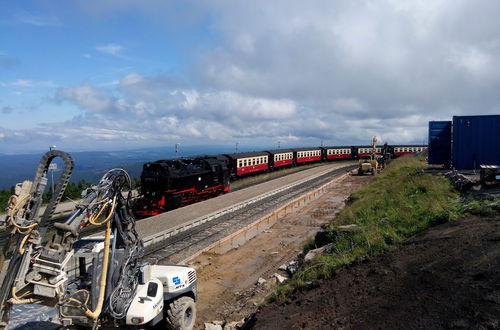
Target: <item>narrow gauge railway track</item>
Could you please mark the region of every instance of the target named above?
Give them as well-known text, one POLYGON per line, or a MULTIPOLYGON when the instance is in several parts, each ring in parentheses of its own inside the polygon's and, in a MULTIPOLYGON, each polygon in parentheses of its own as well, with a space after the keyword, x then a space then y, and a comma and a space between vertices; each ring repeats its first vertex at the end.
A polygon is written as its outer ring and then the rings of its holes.
POLYGON ((357 166, 350 166, 337 169, 289 189, 255 202, 233 212, 224 215, 216 219, 180 233, 165 240, 161 244, 156 244, 147 248, 144 259, 149 262, 162 264, 177 263, 183 260, 213 243, 240 229, 256 220, 264 214, 271 212, 279 207, 284 203, 310 191, 318 187, 331 180, 332 176, 336 176, 354 168, 357 166))
MULTIPOLYGON (((146 248, 145 258, 150 261, 167 262, 177 262, 192 253, 196 252, 198 248, 204 244, 201 242, 214 242, 221 238, 219 236, 233 232, 253 221, 260 215, 265 212, 270 212, 284 202, 293 198, 311 189, 324 183, 332 176, 354 168, 354 166, 340 168, 287 190, 258 201, 243 208, 222 216, 215 220, 206 223, 188 230, 166 240, 162 243, 146 248), (174 259, 175 254, 180 256, 174 259)), ((46 222, 47 234, 45 238, 47 240, 53 229, 53 224, 68 217, 67 216, 57 217, 51 219, 46 222)), ((102 228, 92 226, 88 226, 81 231, 82 236, 89 236, 102 231, 102 228)), ((0 232, 0 242, 6 241, 10 233, 10 230, 4 230, 0 232)))

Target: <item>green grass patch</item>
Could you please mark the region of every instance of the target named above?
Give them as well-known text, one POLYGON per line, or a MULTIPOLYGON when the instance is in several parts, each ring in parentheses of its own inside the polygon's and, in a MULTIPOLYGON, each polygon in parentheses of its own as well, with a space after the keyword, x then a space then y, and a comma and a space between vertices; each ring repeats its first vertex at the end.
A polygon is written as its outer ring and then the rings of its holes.
POLYGON ((473 192, 465 194, 462 199, 461 210, 463 214, 482 216, 487 216, 485 217, 500 215, 500 195, 486 195, 476 194, 473 192))
POLYGON ((376 176, 370 183, 362 187, 352 194, 346 207, 326 226, 321 234, 321 238, 317 235, 315 240, 306 243, 303 255, 308 251, 329 242, 332 246, 323 254, 318 256, 311 262, 303 264, 300 270, 285 284, 280 286, 268 297, 267 301, 286 301, 289 294, 305 287, 313 281, 332 277, 336 272, 354 262, 358 262, 392 248, 407 238, 433 225, 456 219, 466 211, 460 201, 460 196, 448 179, 440 175, 425 174, 421 171, 428 166, 423 159, 411 156, 405 156, 392 161, 381 174, 376 176), (339 230, 338 226, 356 224, 354 230, 339 230))

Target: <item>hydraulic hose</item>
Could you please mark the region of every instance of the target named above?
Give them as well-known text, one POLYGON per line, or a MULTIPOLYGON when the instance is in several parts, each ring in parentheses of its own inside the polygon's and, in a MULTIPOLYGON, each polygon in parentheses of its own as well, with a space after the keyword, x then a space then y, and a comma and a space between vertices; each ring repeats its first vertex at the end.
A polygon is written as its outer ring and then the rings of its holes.
POLYGON ((99 293, 98 302, 95 311, 92 311, 88 309, 85 311, 85 315, 90 318, 95 320, 99 317, 102 311, 103 303, 104 302, 107 277, 109 258, 110 249, 111 229, 111 221, 108 221, 106 226, 104 252, 101 276, 100 281, 99 293))

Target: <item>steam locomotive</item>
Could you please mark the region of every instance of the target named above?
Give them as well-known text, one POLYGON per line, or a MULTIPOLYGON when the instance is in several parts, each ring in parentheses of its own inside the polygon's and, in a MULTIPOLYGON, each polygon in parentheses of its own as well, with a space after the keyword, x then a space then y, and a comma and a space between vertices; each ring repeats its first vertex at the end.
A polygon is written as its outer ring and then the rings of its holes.
POLYGON ((154 162, 144 163, 141 178, 140 198, 136 199, 134 206, 134 213, 140 217, 145 217, 154 215, 189 204, 193 203, 225 193, 229 191, 229 171, 224 161, 221 160, 214 156, 205 156, 201 157, 176 159, 170 160, 159 160, 154 162))
POLYGON ((135 201, 134 210, 136 216, 141 217, 153 216, 169 210, 227 193, 230 189, 229 182, 248 175, 262 173, 283 168, 318 162, 357 159, 373 153, 382 154, 383 149, 393 157, 423 151, 428 147, 424 145, 406 145, 386 146, 372 150, 371 146, 343 146, 282 149, 253 152, 244 152, 238 153, 154 161, 144 164, 141 177, 140 197, 135 201))

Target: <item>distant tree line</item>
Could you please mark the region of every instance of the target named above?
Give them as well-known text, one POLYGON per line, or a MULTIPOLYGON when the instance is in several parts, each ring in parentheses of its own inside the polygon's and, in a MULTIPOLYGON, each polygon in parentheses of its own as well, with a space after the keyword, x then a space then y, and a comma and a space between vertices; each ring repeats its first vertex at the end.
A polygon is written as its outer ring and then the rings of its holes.
MULTIPOLYGON (((73 200, 79 200, 83 191, 92 185, 91 183, 84 180, 80 180, 77 184, 70 182, 67 186, 62 198, 62 201, 73 200)), ((0 190, 0 213, 4 213, 6 210, 8 202, 10 196, 14 194, 14 186, 12 186, 10 190, 4 189, 0 190)), ((51 187, 47 187, 46 190, 49 189, 49 190, 44 192, 42 202, 44 204, 48 203, 52 195, 51 187)))
MULTIPOLYGON (((92 186, 92 183, 84 180, 80 180, 77 184, 70 182, 67 186, 62 198, 62 201, 75 200, 79 200, 84 190, 92 186)), ((14 194, 14 186, 12 186, 10 190, 4 189, 0 189, 0 213, 5 213, 10 196, 14 194)), ((45 204, 51 199, 52 193, 50 187, 47 187, 48 191, 44 192, 43 197, 42 203, 45 204)), ((140 178, 132 178, 132 189, 140 189, 140 178)))

